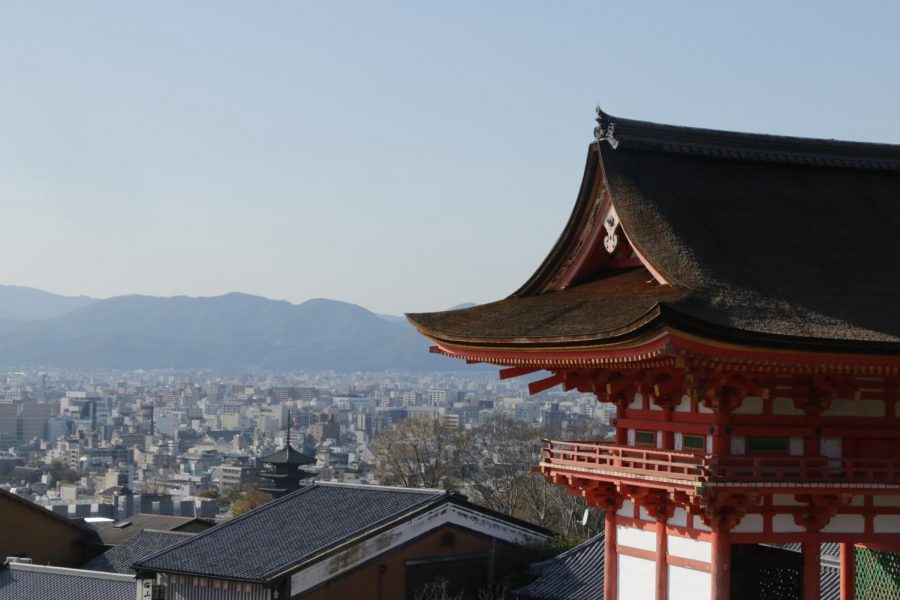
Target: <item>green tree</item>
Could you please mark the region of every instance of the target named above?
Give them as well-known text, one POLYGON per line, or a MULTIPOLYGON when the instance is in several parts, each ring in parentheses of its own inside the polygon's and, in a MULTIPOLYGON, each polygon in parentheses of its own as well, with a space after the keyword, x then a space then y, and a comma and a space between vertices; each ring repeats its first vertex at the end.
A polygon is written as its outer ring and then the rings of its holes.
POLYGON ((231 503, 230 517, 233 518, 259 507, 272 500, 272 496, 254 488, 245 491, 231 503))

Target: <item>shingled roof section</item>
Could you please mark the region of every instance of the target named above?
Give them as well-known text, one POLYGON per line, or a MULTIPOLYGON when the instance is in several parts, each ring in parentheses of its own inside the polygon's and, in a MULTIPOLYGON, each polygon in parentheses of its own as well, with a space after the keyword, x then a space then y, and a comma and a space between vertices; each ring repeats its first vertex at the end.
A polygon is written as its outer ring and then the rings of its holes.
POLYGON ((444 491, 324 484, 312 484, 232 520, 212 528, 154 556, 138 561, 134 567, 140 571, 179 573, 257 582, 264 582, 343 542, 377 528, 385 523, 448 499, 450 495, 444 491))
POLYGON ((169 531, 177 531, 188 526, 211 527, 215 524, 211 519, 142 513, 137 513, 103 529, 98 533, 104 545, 111 546, 122 544, 146 530, 169 531))
POLYGON ((82 568, 88 570, 105 572, 134 574, 135 572, 131 567, 137 561, 157 554, 182 542, 197 534, 193 533, 144 529, 131 538, 89 561, 82 568))
POLYGON ((513 592, 518 600, 602 600, 604 596, 604 534, 602 533, 585 542, 549 560, 531 565, 530 571, 539 577, 530 584, 513 592))
POLYGON ((607 342, 630 336, 639 326, 668 324, 719 339, 760 342, 779 347, 832 349, 900 355, 900 288, 895 277, 900 271, 900 146, 715 131, 621 119, 601 113, 602 141, 591 145, 581 195, 562 236, 530 280, 507 300, 457 311, 407 315, 411 322, 431 338, 457 345, 510 346, 586 341, 607 342), (631 246, 666 280, 661 286, 649 273, 637 285, 628 280, 633 303, 617 294, 631 276, 611 269, 574 282, 567 289, 554 291, 551 281, 579 250, 594 216, 588 209, 602 183, 609 188, 610 200, 631 246))
POLYGON ((288 445, 275 452, 260 459, 261 462, 269 464, 285 464, 306 465, 316 463, 316 457, 297 451, 292 446, 288 445))
POLYGON ((135 578, 124 575, 36 565, 12 563, 0 566, 0 600, 58 600, 64 598, 102 600, 134 600, 137 594, 135 578))

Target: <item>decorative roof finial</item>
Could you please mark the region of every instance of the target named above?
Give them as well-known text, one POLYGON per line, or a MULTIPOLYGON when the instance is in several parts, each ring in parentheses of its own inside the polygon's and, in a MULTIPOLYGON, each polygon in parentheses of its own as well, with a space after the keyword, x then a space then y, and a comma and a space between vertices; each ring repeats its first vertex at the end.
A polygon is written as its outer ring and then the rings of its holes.
POLYGON ((601 109, 597 104, 596 111, 597 116, 596 121, 598 124, 594 130, 595 140, 599 143, 603 141, 607 141, 613 149, 616 149, 619 143, 614 136, 615 124, 610 119, 601 109))
POLYGON ((291 414, 291 409, 288 410, 287 429, 286 448, 291 450, 291 423, 292 419, 291 414))

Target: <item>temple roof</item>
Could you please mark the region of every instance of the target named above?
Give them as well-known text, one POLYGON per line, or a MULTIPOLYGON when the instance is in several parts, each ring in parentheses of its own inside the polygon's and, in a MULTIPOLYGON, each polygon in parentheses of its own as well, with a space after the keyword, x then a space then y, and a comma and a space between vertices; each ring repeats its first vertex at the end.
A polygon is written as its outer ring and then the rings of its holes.
POLYGON ((258 460, 267 464, 285 464, 305 465, 317 463, 315 457, 302 453, 296 450, 289 444, 275 452, 258 460))
POLYGON ((663 125, 617 118, 598 111, 597 141, 589 147, 586 170, 577 203, 561 237, 532 277, 508 299, 462 310, 406 315, 421 332, 441 343, 457 346, 502 347, 543 347, 619 343, 666 327, 741 344, 900 354, 900 158, 900 146, 739 133, 663 125))

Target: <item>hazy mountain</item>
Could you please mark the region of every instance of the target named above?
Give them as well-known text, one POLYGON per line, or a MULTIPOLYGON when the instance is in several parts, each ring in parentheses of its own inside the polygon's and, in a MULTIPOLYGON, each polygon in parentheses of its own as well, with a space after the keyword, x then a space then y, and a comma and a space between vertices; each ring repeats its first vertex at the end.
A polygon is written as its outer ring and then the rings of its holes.
POLYGON ((183 297, 164 298, 133 295, 100 300, 51 319, 0 324, 0 365, 39 365, 94 368, 112 367, 117 368, 243 368, 364 370, 397 369, 436 369, 459 368, 458 362, 428 353, 429 342, 406 323, 388 321, 357 305, 317 298, 298 305, 234 292, 223 296, 201 298, 183 297))
POLYGON ((446 310, 459 310, 476 306, 478 304, 470 302, 466 302, 466 303, 459 304, 451 307, 446 310))
POLYGON ((396 323, 403 323, 407 322, 405 317, 401 316, 379 313, 375 313, 378 317, 383 319, 389 322, 396 323))
POLYGON ((62 296, 34 288, 4 285, 0 285, 0 322, 36 320, 41 319, 48 319, 60 316, 72 310, 86 306, 97 300, 84 296, 62 296))

